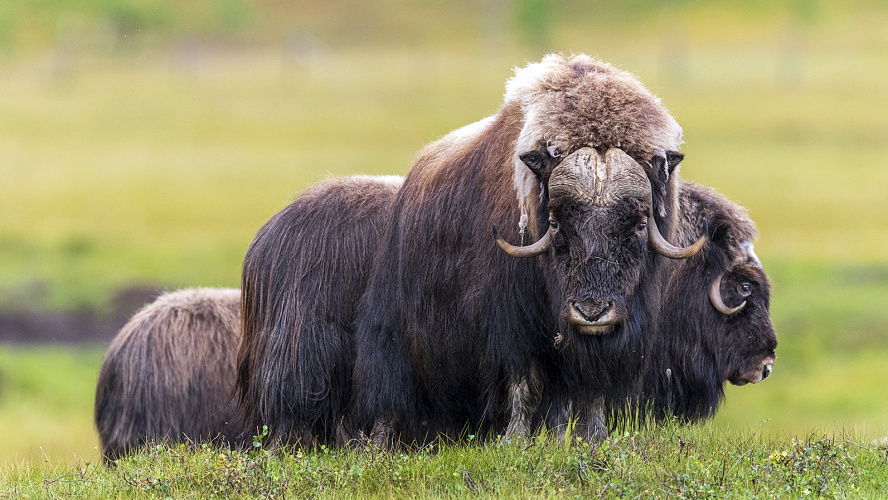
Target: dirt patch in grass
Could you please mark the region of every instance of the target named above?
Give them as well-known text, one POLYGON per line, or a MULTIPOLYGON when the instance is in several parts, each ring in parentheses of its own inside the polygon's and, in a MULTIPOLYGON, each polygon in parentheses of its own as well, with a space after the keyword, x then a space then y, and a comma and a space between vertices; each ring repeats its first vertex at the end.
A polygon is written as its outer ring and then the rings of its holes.
POLYGON ((147 285, 135 285, 119 290, 111 301, 110 311, 101 311, 86 309, 71 311, 31 311, 27 310, 9 311, 0 311, 0 342, 17 344, 40 343, 60 343, 71 344, 88 342, 93 343, 108 343, 136 311, 162 293, 160 288, 147 285))

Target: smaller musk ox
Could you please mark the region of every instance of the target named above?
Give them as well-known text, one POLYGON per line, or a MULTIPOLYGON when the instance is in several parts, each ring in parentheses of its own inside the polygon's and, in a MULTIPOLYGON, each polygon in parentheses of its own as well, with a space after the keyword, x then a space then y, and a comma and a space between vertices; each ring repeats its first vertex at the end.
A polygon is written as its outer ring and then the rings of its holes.
POLYGON ((561 420, 574 400, 580 408, 596 398, 619 399, 637 389, 649 344, 649 322, 658 309, 660 257, 650 247, 672 258, 687 258, 702 246, 702 240, 688 250, 671 247, 658 234, 655 213, 670 231, 672 184, 651 183, 650 159, 667 156, 680 145, 681 129, 661 104, 633 76, 585 56, 550 56, 519 71, 507 85, 505 103, 493 117, 456 131, 427 147, 419 156, 393 201, 365 292, 357 309, 351 424, 380 443, 422 441, 441 432, 454 437, 466 429, 526 436, 541 403, 561 420), (526 248, 499 243, 511 256, 491 242, 490 227, 504 228, 505 240, 516 241, 527 235, 540 240, 526 248), (552 344, 557 331, 562 339, 560 351, 552 344))
POLYGON ((644 387, 637 406, 641 413, 660 420, 674 416, 689 421, 712 417, 724 395, 723 386, 726 381, 736 385, 759 382, 770 374, 775 358, 776 339, 769 315, 770 283, 753 249, 757 229, 744 210, 710 189, 694 183, 680 182, 679 187, 680 219, 677 239, 679 243, 693 241, 695 230, 704 218, 709 224, 709 242, 701 253, 684 261, 672 261, 665 288, 662 312, 658 319, 654 353, 644 375, 644 387))
POLYGON ((353 325, 357 303, 365 288, 377 244, 395 194, 403 179, 395 176, 381 177, 354 176, 328 179, 308 189, 264 225, 251 244, 244 259, 242 281, 243 340, 238 355, 237 392, 241 405, 239 412, 249 431, 268 424, 271 441, 306 445, 340 443, 346 438, 341 423, 349 402, 355 353, 353 325))
POLYGON ((235 355, 240 336, 240 292, 233 289, 186 289, 162 295, 134 315, 113 340, 106 354, 100 371, 95 398, 95 423, 100 437, 102 456, 109 462, 149 442, 160 440, 205 439, 222 438, 232 443, 242 432, 234 419, 235 407, 232 401, 235 372, 235 355))

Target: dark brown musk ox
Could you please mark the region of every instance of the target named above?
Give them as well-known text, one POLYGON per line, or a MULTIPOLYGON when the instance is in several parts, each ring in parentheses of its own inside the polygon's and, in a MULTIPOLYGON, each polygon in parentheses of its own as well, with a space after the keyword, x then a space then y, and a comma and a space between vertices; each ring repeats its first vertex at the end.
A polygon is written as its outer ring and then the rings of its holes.
POLYGON ((674 179, 660 187, 649 161, 679 148, 682 130, 656 98, 630 74, 586 56, 550 56, 521 70, 508 82, 503 107, 492 117, 456 131, 427 147, 418 157, 395 198, 357 314, 352 402, 349 424, 381 444, 422 441, 441 433, 455 437, 468 430, 526 436, 540 403, 561 419, 571 416, 567 408, 587 408, 596 398, 619 399, 636 390, 649 346, 648 323, 658 312, 660 253, 683 259, 699 250, 705 237, 690 248, 674 248, 659 235, 658 222, 670 231, 674 179), (491 242, 490 227, 502 228, 506 241, 538 241, 525 247, 514 247, 497 238, 506 253, 491 242), (557 333, 561 341, 558 350, 553 344, 557 333))
POLYGON ((696 421, 713 416, 724 396, 724 383, 739 385, 760 382, 770 375, 775 359, 777 340, 770 319, 770 283, 752 246, 757 234, 755 226, 744 209, 721 196, 714 190, 692 182, 680 181, 679 186, 680 216, 676 238, 679 243, 692 241, 696 236, 694 229, 705 219, 709 228, 709 242, 699 254, 686 260, 671 262, 652 356, 645 372, 643 389, 627 414, 624 407, 614 415, 618 424, 628 417, 659 421, 675 417, 682 421, 696 421))
POLYGON ((236 406, 232 401, 235 373, 235 355, 240 336, 240 292, 235 289, 217 289, 197 288, 165 293, 137 312, 114 338, 106 353, 101 367, 96 390, 94 417, 104 459, 110 462, 150 442, 163 441, 175 442, 185 440, 202 441, 220 439, 233 444, 243 432, 235 417, 236 406))
POLYGON ((309 188, 273 217, 258 231, 244 258, 242 277, 243 340, 238 354, 236 389, 240 404, 239 413, 250 432, 269 426, 269 441, 273 443, 287 442, 305 446, 340 443, 348 438, 341 425, 350 397, 354 359, 354 320, 357 303, 366 286, 376 248, 394 196, 404 178, 394 176, 374 177, 355 176, 329 178, 309 188))

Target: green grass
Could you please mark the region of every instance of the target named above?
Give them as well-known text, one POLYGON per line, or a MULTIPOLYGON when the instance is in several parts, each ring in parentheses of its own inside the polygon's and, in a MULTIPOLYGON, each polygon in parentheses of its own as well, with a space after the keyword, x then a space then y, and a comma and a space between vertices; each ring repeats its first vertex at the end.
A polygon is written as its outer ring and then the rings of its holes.
POLYGON ((6 466, 28 463, 35 464, 47 458, 55 462, 70 462, 76 459, 90 460, 97 452, 98 439, 93 428, 93 401, 100 363, 104 351, 104 347, 64 347, 58 346, 26 347, 0 346, 0 458, 0 463, 6 466))
POLYGON ((836 498, 880 498, 888 493, 888 448, 860 440, 852 434, 814 434, 798 439, 775 439, 752 432, 728 433, 706 426, 688 427, 668 426, 615 436, 595 445, 568 438, 565 442, 542 433, 529 440, 476 445, 469 434, 465 443, 438 443, 419 449, 389 452, 363 448, 269 453, 259 448, 243 453, 201 445, 153 445, 138 455, 119 460, 115 468, 79 461, 69 465, 44 464, 43 468, 10 468, 0 494, 33 498, 78 497, 128 498, 135 496, 148 498, 219 497, 223 498, 384 497, 492 497, 499 498, 600 497, 649 498, 679 497, 700 498, 795 498, 809 496, 836 498))

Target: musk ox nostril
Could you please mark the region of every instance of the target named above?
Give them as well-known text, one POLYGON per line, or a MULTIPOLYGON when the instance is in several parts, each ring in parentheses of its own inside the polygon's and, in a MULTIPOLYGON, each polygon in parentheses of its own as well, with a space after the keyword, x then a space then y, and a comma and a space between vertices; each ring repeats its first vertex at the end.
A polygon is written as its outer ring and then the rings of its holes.
POLYGON ((772 371, 772 365, 768 364, 770 365, 765 365, 762 372, 762 378, 763 380, 767 378, 768 378, 772 371))
POLYGON ((589 301, 574 302, 573 307, 580 313, 582 317, 590 322, 595 322, 605 315, 610 308, 610 303, 598 303, 594 301, 588 300, 589 301))

